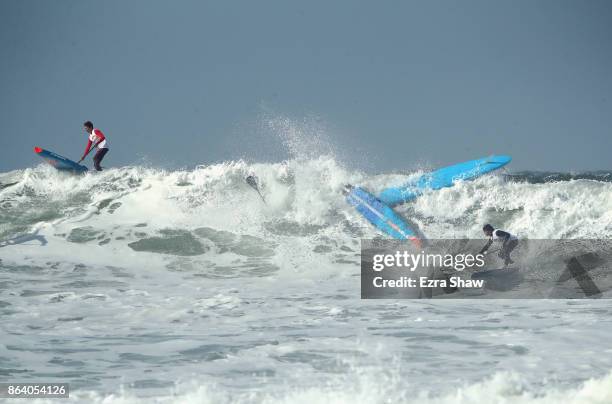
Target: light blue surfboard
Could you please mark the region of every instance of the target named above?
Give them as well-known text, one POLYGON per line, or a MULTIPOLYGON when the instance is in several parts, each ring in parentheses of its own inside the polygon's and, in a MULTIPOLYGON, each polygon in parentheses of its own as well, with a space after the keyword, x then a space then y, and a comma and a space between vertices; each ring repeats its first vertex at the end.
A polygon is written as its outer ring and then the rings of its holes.
POLYGON ((494 155, 489 157, 473 160, 442 168, 423 175, 417 179, 408 182, 398 187, 393 187, 385 189, 380 193, 378 199, 389 206, 394 206, 411 200, 428 190, 436 190, 451 186, 458 181, 470 180, 498 169, 506 165, 511 161, 511 157, 503 155, 494 155))
POLYGON ((67 171, 75 173, 83 173, 87 171, 87 167, 79 164, 69 159, 50 151, 43 149, 39 147, 35 147, 34 150, 37 155, 45 160, 49 164, 61 171, 67 171))
POLYGON ((353 205, 357 210, 365 218, 376 227, 385 233, 396 239, 403 240, 410 240, 419 246, 421 241, 416 235, 409 225, 396 213, 388 206, 383 203, 373 195, 362 188, 358 187, 346 186, 346 198, 349 204, 353 205))

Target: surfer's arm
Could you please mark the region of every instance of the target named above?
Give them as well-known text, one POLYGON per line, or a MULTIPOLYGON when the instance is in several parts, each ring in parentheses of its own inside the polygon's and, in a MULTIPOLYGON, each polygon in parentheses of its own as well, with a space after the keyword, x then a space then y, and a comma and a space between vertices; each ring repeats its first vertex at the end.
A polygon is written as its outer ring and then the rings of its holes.
POLYGON ((479 253, 480 254, 484 254, 482 253, 486 252, 493 242, 493 238, 492 240, 491 238, 481 250, 479 253))
POLYGON ((88 142, 86 146, 85 150, 79 162, 83 160, 86 156, 89 151, 92 144, 92 141, 90 140, 88 140, 88 142))

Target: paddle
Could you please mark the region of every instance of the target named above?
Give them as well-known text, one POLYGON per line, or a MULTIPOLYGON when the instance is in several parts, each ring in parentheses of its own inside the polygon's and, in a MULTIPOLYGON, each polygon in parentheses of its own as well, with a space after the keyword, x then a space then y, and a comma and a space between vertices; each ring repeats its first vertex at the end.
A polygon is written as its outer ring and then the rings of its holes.
POLYGON ((96 142, 96 143, 92 145, 92 146, 89 150, 77 163, 78 164, 80 164, 89 154, 93 149, 95 149, 100 142, 96 142))
POLYGON ((496 248, 498 249, 488 250, 484 252, 485 256, 487 254, 491 254, 497 252, 501 250, 501 248, 496 248))
POLYGON ((245 179, 247 183, 247 184, 253 188, 259 195, 264 203, 265 205, 266 203, 265 198, 264 198, 259 189, 257 182, 257 177, 253 176, 255 175, 250 175, 245 179))

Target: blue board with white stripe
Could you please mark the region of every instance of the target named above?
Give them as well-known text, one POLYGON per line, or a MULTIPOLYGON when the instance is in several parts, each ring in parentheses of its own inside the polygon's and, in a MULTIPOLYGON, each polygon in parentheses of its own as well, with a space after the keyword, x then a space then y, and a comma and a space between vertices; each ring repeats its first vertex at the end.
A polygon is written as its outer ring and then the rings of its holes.
POLYGON ((422 194, 428 190, 436 190, 451 186, 458 181, 475 179, 480 176, 498 169, 506 165, 511 161, 511 157, 503 155, 494 155, 489 157, 473 160, 442 168, 432 172, 423 175, 419 178, 406 183, 398 187, 394 187, 388 188, 382 191, 379 196, 379 200, 391 207, 411 200, 422 194))
POLYGON ((83 173, 87 171, 87 167, 79 164, 69 159, 50 151, 43 149, 39 147, 35 147, 34 150, 37 155, 45 160, 49 164, 57 169, 62 171, 66 171, 76 173, 83 173))
POLYGON ((357 210, 365 218, 376 227, 385 233, 396 239, 403 240, 412 240, 415 244, 420 245, 420 241, 411 227, 396 213, 392 209, 370 193, 359 187, 346 186, 347 193, 346 198, 349 204, 353 205, 357 210))

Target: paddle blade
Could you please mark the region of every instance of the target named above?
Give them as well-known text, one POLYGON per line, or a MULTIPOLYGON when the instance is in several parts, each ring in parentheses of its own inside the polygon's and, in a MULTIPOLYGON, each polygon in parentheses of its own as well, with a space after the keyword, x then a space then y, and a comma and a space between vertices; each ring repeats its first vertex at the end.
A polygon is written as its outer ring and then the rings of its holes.
POLYGON ((251 186, 253 188, 257 190, 258 190, 257 178, 254 176, 251 175, 246 178, 246 180, 247 184, 251 186))

